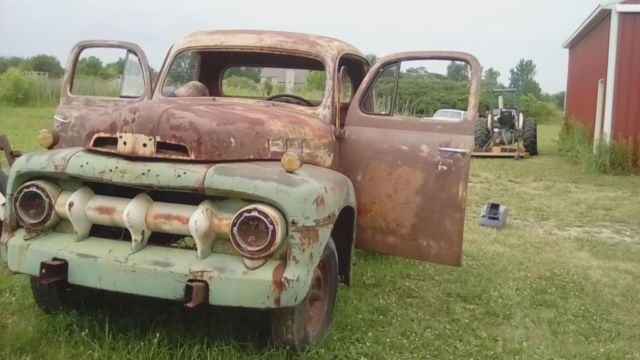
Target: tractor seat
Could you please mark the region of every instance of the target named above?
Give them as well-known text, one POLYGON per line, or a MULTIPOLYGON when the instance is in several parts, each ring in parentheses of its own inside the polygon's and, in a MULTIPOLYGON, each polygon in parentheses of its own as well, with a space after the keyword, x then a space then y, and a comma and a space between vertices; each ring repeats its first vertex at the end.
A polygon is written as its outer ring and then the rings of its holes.
POLYGON ((501 127, 504 128, 514 128, 515 126, 515 116, 512 111, 508 110, 502 110, 499 117, 498 121, 501 127))

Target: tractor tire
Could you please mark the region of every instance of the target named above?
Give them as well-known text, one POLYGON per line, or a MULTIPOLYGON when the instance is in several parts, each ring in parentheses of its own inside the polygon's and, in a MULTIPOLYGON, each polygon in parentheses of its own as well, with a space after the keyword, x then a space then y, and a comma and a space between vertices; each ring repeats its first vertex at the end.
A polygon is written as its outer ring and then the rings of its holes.
POLYGON ((525 149, 531 156, 538 155, 537 140, 537 125, 536 120, 531 118, 526 118, 523 123, 523 145, 525 149))
MULTIPOLYGON (((7 176, 4 172, 0 170, 0 193, 4 199, 6 201, 7 201, 6 197, 7 183, 7 176)), ((0 234, 2 233, 3 223, 3 218, 2 214, 5 212, 1 211, 0 212, 0 234)), ((0 207, 5 205, 3 205, 0 201, 0 207)))
POLYGON ((299 353, 311 345, 322 339, 328 329, 332 319, 336 298, 338 279, 338 262, 337 253, 334 242, 330 239, 325 247, 319 263, 314 272, 310 289, 301 303, 293 307, 274 309, 271 316, 272 339, 274 343, 287 349, 293 353, 299 353))
POLYGON ((474 134, 474 143, 476 148, 484 148, 490 140, 491 136, 490 130, 487 126, 487 119, 480 117, 476 120, 474 134))

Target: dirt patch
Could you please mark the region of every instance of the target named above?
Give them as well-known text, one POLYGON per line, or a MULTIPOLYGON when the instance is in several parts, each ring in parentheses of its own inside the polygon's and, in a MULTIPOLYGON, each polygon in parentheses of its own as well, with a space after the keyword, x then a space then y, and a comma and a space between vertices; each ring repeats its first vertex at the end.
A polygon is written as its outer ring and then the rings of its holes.
POLYGON ((615 226, 603 227, 569 227, 562 229, 557 229, 554 231, 556 235, 565 237, 580 238, 593 238, 610 242, 631 242, 640 243, 640 229, 632 229, 616 225, 615 226))
POLYGON ((627 226, 619 224, 609 224, 603 223, 596 226, 576 226, 566 227, 560 226, 551 222, 545 222, 535 221, 528 219, 510 219, 510 223, 515 227, 525 226, 530 229, 534 229, 538 233, 545 236, 554 236, 572 238, 583 238, 594 239, 607 242, 624 242, 640 244, 640 227, 627 226))

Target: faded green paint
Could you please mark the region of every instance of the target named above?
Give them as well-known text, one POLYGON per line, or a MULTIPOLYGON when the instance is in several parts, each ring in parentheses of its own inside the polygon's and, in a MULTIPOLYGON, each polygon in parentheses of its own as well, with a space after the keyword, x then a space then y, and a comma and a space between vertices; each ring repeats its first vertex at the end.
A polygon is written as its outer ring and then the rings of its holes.
POLYGON ((347 206, 355 207, 354 191, 350 180, 343 175, 335 171, 311 165, 304 165, 297 171, 291 174, 284 171, 279 162, 270 161, 210 164, 201 164, 174 162, 150 162, 132 161, 118 157, 98 154, 75 148, 69 148, 44 152, 27 154, 18 159, 11 169, 8 187, 8 194, 10 198, 21 183, 32 179, 54 177, 63 177, 95 182, 163 190, 201 192, 214 196, 234 197, 259 201, 271 204, 283 211, 286 218, 300 226, 326 223, 335 218, 341 209, 347 206))
MULTIPOLYGON (((185 286, 188 279, 202 279, 208 281, 210 293, 209 300, 212 305, 233 306, 256 308, 268 308, 275 307, 277 297, 280 306, 293 306, 303 299, 308 289, 310 282, 309 266, 305 263, 288 262, 282 280, 285 285, 281 292, 276 290, 272 284, 273 272, 279 261, 271 260, 257 270, 250 271, 245 268, 241 257, 224 254, 213 254, 199 261, 191 250, 175 249, 150 245, 138 252, 132 253, 129 243, 92 237, 80 242, 75 242, 70 234, 51 233, 37 239, 24 241, 25 230, 18 230, 8 243, 8 266, 11 271, 38 276, 40 262, 54 258, 64 258, 69 264, 69 282, 78 285, 107 290, 174 300, 184 299, 185 286)), ((312 250, 313 256, 317 258, 320 254, 312 250)))
POLYGON ((60 232, 61 227, 30 240, 25 240, 26 233, 20 229, 14 232, 16 217, 7 205, 9 222, 13 220, 14 226, 5 227, 0 248, 0 255, 12 271, 37 276, 40 262, 56 257, 69 261, 69 283, 90 287, 167 299, 181 300, 184 296, 186 281, 190 279, 204 279, 210 284, 210 304, 259 308, 295 306, 303 299, 310 286, 311 277, 330 234, 334 222, 341 209, 347 206, 356 207, 351 182, 338 172, 306 164, 293 174, 286 173, 277 161, 206 164, 133 161, 118 157, 102 155, 74 148, 23 155, 12 167, 8 189, 8 202, 12 201, 14 192, 25 182, 35 179, 47 179, 59 182, 67 191, 81 186, 83 181, 105 183, 149 189, 192 192, 218 197, 268 203, 281 210, 288 222, 288 237, 284 244, 267 263, 255 270, 247 270, 241 256, 224 253, 214 253, 202 259, 198 259, 195 251, 149 245, 137 252, 132 252, 130 243, 92 237, 76 243, 73 234, 60 232))

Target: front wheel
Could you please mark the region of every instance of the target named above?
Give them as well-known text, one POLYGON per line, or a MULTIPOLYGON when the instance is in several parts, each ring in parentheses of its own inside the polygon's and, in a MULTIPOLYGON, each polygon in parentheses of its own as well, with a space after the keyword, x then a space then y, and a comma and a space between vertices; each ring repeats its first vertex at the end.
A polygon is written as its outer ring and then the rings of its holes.
POLYGON ((277 309, 273 310, 271 322, 273 342, 287 348, 293 352, 299 352, 323 338, 327 331, 331 322, 335 303, 338 279, 338 269, 337 252, 333 241, 329 240, 325 247, 321 258, 314 271, 310 289, 306 296, 301 303, 293 307, 277 309))

